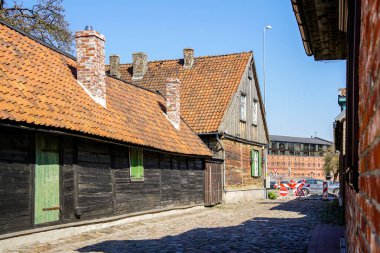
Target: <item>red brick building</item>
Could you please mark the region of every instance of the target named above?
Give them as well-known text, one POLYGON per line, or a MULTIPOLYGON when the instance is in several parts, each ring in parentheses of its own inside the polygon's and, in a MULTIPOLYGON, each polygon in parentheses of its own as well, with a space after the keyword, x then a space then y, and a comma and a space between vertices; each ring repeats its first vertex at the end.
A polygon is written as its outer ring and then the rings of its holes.
POLYGON ((380 80, 379 76, 380 62, 380 1, 362 0, 341 0, 321 1, 292 0, 293 9, 298 23, 305 50, 308 55, 314 55, 315 60, 328 60, 347 59, 347 107, 346 111, 345 152, 342 168, 344 180, 344 199, 346 219, 346 240, 349 252, 380 252, 380 189, 380 135, 380 80))
POLYGON ((320 138, 306 138, 273 135, 270 136, 271 141, 268 158, 268 171, 272 181, 290 179, 301 179, 308 178, 327 179, 323 169, 324 163, 323 153, 332 145, 332 142, 327 141, 320 138))

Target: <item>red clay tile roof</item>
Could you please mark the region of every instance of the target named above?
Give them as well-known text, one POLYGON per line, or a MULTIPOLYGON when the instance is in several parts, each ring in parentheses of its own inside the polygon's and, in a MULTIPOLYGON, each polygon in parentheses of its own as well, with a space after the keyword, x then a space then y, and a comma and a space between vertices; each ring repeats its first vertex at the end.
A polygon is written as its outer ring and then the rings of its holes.
POLYGON ((195 57, 194 64, 191 69, 183 69, 183 60, 173 60, 151 61, 148 65, 148 70, 142 80, 132 80, 132 64, 120 64, 121 79, 123 79, 153 90, 157 90, 165 95, 165 81, 167 77, 179 78, 181 82, 181 115, 193 130, 198 133, 202 133, 217 132, 233 95, 237 90, 246 69, 252 56, 252 52, 244 52, 226 55, 214 56, 195 57))
POLYGON ((176 130, 166 117, 161 107, 165 102, 162 96, 110 77, 106 77, 107 91, 107 109, 101 106, 92 100, 77 82, 74 75, 75 71, 76 61, 71 58, 48 47, 12 29, 4 24, 0 24, 0 119, 25 124, 25 123, 79 132, 121 142, 129 143, 175 153, 204 156, 212 156, 211 152, 194 132, 182 121, 180 131, 176 130))

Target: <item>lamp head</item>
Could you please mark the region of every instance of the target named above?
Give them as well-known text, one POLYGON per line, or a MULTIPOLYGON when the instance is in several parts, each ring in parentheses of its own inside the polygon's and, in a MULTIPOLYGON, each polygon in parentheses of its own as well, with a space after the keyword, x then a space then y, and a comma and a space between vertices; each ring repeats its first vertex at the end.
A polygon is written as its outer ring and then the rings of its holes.
POLYGON ((273 28, 269 25, 265 26, 265 29, 271 29, 273 28))

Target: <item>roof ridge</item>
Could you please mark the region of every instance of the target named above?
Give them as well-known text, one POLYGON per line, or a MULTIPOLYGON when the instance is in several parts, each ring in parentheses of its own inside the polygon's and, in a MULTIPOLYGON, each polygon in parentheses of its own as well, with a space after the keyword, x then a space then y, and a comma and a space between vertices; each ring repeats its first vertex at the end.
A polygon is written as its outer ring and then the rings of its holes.
POLYGON ((334 143, 330 141, 319 137, 300 137, 296 136, 280 135, 269 135, 272 140, 272 137, 283 137, 287 138, 300 139, 315 140, 315 139, 326 142, 330 143, 334 143))
MULTIPOLYGON (((249 51, 244 51, 240 52, 230 53, 219 55, 209 55, 194 57, 194 59, 214 58, 228 56, 233 55, 244 54, 253 53, 253 51, 251 50, 249 51)), ((148 63, 162 62, 175 61, 183 60, 183 58, 177 58, 175 59, 168 59, 156 60, 148 61, 148 63)), ((119 65, 130 65, 133 63, 122 63, 119 65)), ((109 64, 106 65, 109 66, 109 64)))
POLYGON ((307 137, 293 136, 285 135, 281 135, 271 134, 273 135, 269 135, 272 136, 286 137, 297 138, 303 138, 312 139, 316 137, 314 137, 310 138, 312 137, 307 137))
POLYGON ((156 95, 158 95, 164 98, 165 99, 164 95, 162 94, 158 91, 154 91, 145 87, 139 85, 125 80, 120 78, 114 77, 116 76, 111 76, 110 74, 106 72, 106 76, 107 76, 114 79, 122 82, 126 84, 131 85, 135 87, 152 93, 156 95))
MULTIPOLYGON (((30 34, 25 32, 18 28, 9 24, 3 20, 0 19, 0 24, 2 24, 15 31, 33 40, 38 43, 51 49, 56 52, 64 55, 76 61, 76 57, 68 53, 61 50, 56 47, 45 42, 30 34)), ((111 74, 106 73, 106 75, 117 80, 136 87, 153 93, 159 95, 163 96, 162 94, 144 87, 138 85, 119 78, 109 75, 111 74)))
POLYGON ((313 138, 317 139, 327 142, 332 143, 334 143, 330 141, 319 137, 315 137, 313 138))
POLYGON ((54 51, 72 59, 76 61, 77 60, 76 57, 71 54, 60 49, 52 45, 47 43, 36 37, 22 30, 21 29, 10 24, 1 19, 0 20, 0 24, 1 24, 19 33, 24 36, 25 36, 42 45, 54 51))

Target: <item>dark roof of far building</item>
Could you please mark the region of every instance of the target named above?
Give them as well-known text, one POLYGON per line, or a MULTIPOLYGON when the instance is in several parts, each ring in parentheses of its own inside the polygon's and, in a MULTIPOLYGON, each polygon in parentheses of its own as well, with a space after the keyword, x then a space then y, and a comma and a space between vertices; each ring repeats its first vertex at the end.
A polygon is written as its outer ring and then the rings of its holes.
POLYGON ((270 141, 289 142, 296 143, 313 144, 330 145, 334 144, 332 142, 325 140, 321 138, 315 137, 310 138, 298 137, 285 136, 275 135, 270 135, 270 141))

